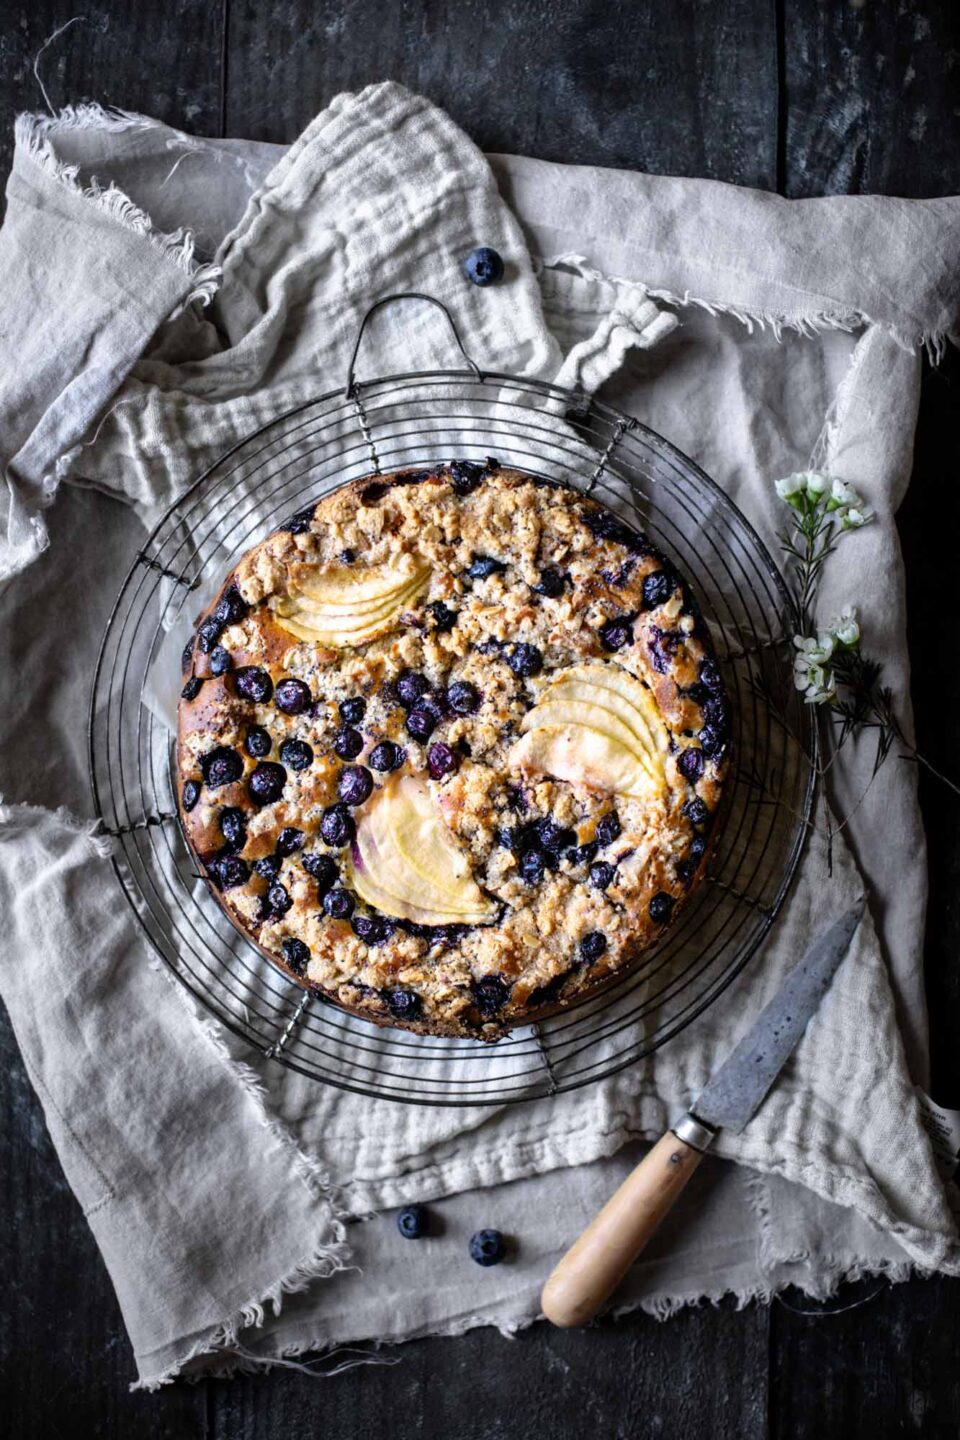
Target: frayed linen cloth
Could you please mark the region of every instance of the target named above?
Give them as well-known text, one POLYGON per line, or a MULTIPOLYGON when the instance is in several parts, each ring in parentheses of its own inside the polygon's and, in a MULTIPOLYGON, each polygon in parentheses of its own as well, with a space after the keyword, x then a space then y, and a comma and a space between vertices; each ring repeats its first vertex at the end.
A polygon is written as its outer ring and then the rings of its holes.
MULTIPOLYGON (((84 106, 51 118, 21 116, 0 244, 0 412, 6 494, 0 557, 0 654, 5 684, 0 772, 0 898, 5 929, 0 989, 60 1157, 115 1282, 144 1388, 183 1374, 493 1323, 508 1333, 535 1319, 544 1276, 656 1134, 688 1104, 819 930, 868 884, 871 908, 829 993, 773 1092, 741 1136, 726 1136, 615 1300, 662 1316, 699 1299, 768 1297, 790 1282, 822 1297, 850 1275, 960 1272, 957 1226, 922 1123, 914 1086, 927 1078, 921 956, 926 888, 914 769, 891 757, 870 786, 871 755, 851 745, 837 769, 831 802, 850 819, 829 856, 821 807, 797 879, 770 938, 728 991, 678 1037, 643 1062, 590 1088, 521 1106, 476 1111, 405 1106, 326 1088, 252 1052, 193 1007, 150 950, 119 890, 92 813, 84 730, 99 641, 118 587, 152 522, 210 461, 285 407, 340 385, 361 314, 382 294, 422 290, 447 304, 479 365, 602 393, 688 452, 727 490, 774 552, 782 513, 772 482, 812 464, 857 486, 877 514, 825 572, 824 614, 854 601, 909 729, 903 574, 893 517, 909 478, 923 348, 936 357, 956 327, 960 308, 960 202, 855 198, 793 202, 725 185, 482 155, 442 112, 393 84, 338 97, 290 148, 196 138, 141 117, 84 106), (409 1245, 383 1210, 415 1200, 442 1201, 443 1233, 409 1245), (465 1255, 468 1235, 486 1225, 515 1237, 512 1263, 479 1272, 465 1255), (493 245, 506 260, 505 280, 484 290, 466 284, 460 263, 477 244, 493 245)), ((425 310, 381 317, 364 358, 366 375, 449 364, 449 338, 425 310)))

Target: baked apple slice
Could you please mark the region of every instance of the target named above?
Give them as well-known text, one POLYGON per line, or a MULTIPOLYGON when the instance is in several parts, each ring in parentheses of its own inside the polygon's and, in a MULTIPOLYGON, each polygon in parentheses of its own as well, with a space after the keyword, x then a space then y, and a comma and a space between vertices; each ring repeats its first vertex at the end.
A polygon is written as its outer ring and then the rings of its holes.
POLYGON ((484 896, 470 874, 467 862, 448 834, 425 783, 415 776, 393 776, 382 789, 376 791, 358 818, 355 850, 350 867, 350 879, 360 898, 387 915, 428 925, 487 923, 495 917, 498 908, 484 896))
POLYGON ((652 697, 642 683, 612 663, 597 662, 560 672, 545 688, 537 704, 528 713, 521 727, 525 734, 511 749, 507 761, 518 768, 638 799, 650 799, 665 793, 664 759, 669 747, 669 735, 652 697))

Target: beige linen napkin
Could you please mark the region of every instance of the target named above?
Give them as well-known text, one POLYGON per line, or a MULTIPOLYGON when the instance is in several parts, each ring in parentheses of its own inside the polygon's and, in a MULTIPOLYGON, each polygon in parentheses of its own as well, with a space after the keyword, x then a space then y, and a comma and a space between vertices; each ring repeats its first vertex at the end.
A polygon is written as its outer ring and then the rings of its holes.
MULTIPOLYGON (((822 824, 772 938, 726 994, 675 1041, 628 1071, 583 1091, 512 1109, 432 1110, 339 1093, 265 1060, 191 1011, 180 988, 155 968, 100 843, 56 805, 89 816, 82 725, 99 633, 123 572, 159 511, 214 457, 281 407, 338 385, 361 313, 383 292, 426 290, 449 305, 480 364, 605 392, 701 461, 772 545, 779 516, 771 482, 811 460, 857 485, 879 513, 877 523, 852 539, 826 599, 856 600, 907 715, 902 569, 892 517, 908 475, 923 344, 937 350, 956 321, 960 202, 786 201, 729 187, 496 158, 493 169, 442 113, 391 84, 335 100, 290 150, 197 140, 146 120, 84 108, 53 121, 21 120, 0 250, 9 320, 1 399, 10 497, 2 635, 3 663, 17 670, 0 770, 9 805, 0 815, 0 890, 9 933, 0 986, 63 1161, 114 1277, 145 1385, 170 1378, 199 1355, 241 1343, 246 1363, 351 1340, 401 1338, 488 1322, 509 1330, 535 1316, 539 1280, 629 1163, 620 1147, 661 1130, 726 1054, 828 913, 843 910, 862 885, 849 849, 837 839, 829 877, 822 824), (345 1215, 444 1195, 445 1236, 405 1247, 386 1217, 342 1228, 345 1215), (518 1236, 517 1263, 481 1274, 465 1259, 465 1238, 486 1223, 518 1236), (495 244, 509 267, 502 285, 479 291, 464 283, 459 262, 476 243, 495 244), (46 511, 62 477, 126 501, 68 490, 46 511), (186 226, 211 258, 199 269, 180 230, 186 226), (47 706, 49 732, 38 762, 35 717, 47 706), (67 645, 57 617, 82 613, 67 645)), ((662 1313, 697 1297, 766 1295, 790 1280, 823 1294, 845 1274, 960 1268, 955 1227, 921 1126, 897 1018, 922 1079, 925 1035, 919 965, 926 878, 912 772, 891 760, 850 822, 851 843, 876 899, 846 963, 772 1097, 741 1137, 721 1137, 720 1153, 753 1168, 707 1167, 679 1225, 633 1274, 624 1299, 662 1313)), ((449 363, 448 339, 427 315, 380 324, 368 373, 449 363)), ((869 758, 858 755, 838 786, 838 805, 859 796, 869 758)))

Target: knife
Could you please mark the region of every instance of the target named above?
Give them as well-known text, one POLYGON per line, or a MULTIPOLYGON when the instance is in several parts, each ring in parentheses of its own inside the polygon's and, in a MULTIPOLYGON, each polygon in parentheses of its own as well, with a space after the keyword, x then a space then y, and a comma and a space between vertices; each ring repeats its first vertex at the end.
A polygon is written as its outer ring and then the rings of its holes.
POLYGON ((807 950, 805 957, 791 970, 777 993, 689 1109, 657 1142, 553 1270, 541 1294, 543 1314, 556 1325, 566 1327, 584 1324, 597 1313, 672 1207, 721 1128, 739 1134, 760 1107, 820 1003, 855 934, 865 907, 864 896, 807 950))

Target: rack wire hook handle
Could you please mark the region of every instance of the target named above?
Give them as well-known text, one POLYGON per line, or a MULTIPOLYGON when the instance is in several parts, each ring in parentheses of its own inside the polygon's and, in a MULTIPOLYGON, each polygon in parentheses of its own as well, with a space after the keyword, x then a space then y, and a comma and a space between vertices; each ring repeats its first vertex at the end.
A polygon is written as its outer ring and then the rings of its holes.
POLYGON ((347 399, 354 397, 358 383, 355 379, 355 368, 362 338, 368 323, 381 308, 394 303, 411 300, 424 301, 441 311, 448 323, 456 345, 468 366, 478 380, 482 383, 485 377, 482 371, 466 350, 450 311, 442 302, 435 297, 419 292, 402 292, 382 297, 373 303, 365 313, 360 324, 349 363, 344 394, 347 399))

